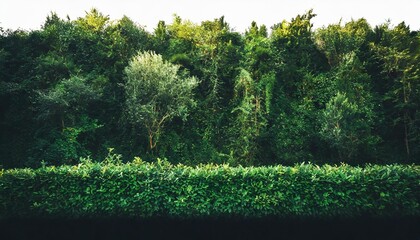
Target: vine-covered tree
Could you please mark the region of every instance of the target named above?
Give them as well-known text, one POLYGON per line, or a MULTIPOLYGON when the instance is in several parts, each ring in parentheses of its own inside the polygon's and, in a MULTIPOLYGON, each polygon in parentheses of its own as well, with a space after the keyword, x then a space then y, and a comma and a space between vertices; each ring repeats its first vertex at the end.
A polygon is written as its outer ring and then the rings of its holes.
POLYGON ((242 70, 236 80, 235 89, 235 102, 237 103, 236 107, 232 110, 232 114, 234 114, 235 118, 233 133, 235 140, 232 147, 233 147, 235 155, 238 159, 238 162, 244 165, 252 165, 256 159, 256 155, 258 152, 258 143, 257 141, 266 124, 264 104, 263 92, 261 86, 255 80, 251 78, 250 73, 245 70, 242 70))

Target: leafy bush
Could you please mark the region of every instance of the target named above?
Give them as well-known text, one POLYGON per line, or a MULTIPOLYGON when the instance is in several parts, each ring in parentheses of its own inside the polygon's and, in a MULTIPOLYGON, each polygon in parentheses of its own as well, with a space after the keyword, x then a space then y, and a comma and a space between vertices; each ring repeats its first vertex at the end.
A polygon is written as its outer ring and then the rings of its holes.
POLYGON ((263 167, 230 167, 226 165, 203 165, 194 168, 182 165, 173 165, 165 160, 159 160, 154 163, 145 163, 139 158, 124 164, 116 158, 99 164, 88 159, 75 166, 45 167, 37 169, 16 169, 0 171, 0 217, 66 217, 70 218, 91 217, 114 217, 118 216, 147 218, 152 217, 192 218, 199 217, 241 217, 250 218, 267 216, 284 217, 353 217, 368 215, 373 216, 420 216, 420 168, 414 165, 410 166, 399 165, 355 167, 344 165, 339 166, 303 164, 290 167, 281 166, 263 167))

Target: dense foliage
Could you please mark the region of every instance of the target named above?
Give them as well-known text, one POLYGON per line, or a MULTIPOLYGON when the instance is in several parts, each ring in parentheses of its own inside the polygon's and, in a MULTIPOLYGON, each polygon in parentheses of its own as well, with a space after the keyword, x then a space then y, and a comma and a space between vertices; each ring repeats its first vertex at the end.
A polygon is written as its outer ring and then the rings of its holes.
POLYGON ((123 155, 125 161, 139 155, 147 161, 158 157, 167 158, 174 163, 192 164, 209 163, 239 165, 293 164, 303 161, 326 163, 344 162, 353 165, 369 163, 420 163, 420 32, 411 30, 404 22, 393 27, 389 22, 372 28, 364 19, 330 25, 319 29, 313 29, 311 21, 316 15, 311 11, 274 25, 270 30, 253 22, 244 34, 233 31, 223 17, 197 24, 176 16, 171 24, 160 21, 153 32, 148 32, 127 17, 115 21, 93 9, 84 17, 73 20, 60 18, 54 13, 48 16, 41 29, 32 31, 0 29, 0 164, 3 168, 24 167, 39 167, 42 160, 48 165, 77 164, 80 158, 90 156, 95 159, 104 159, 110 146, 123 155), (155 61, 143 62, 145 54, 155 61))
POLYGON ((346 165, 335 166, 325 165, 321 167, 310 164, 302 164, 291 167, 230 167, 226 165, 203 165, 196 167, 181 165, 172 165, 167 161, 159 160, 155 163, 146 163, 137 158, 132 162, 123 164, 118 155, 111 154, 101 163, 95 163, 87 159, 75 166, 65 165, 58 167, 43 167, 36 169, 26 169, 4 170, 0 172, 0 218, 9 217, 61 217, 68 218, 91 217, 139 217, 143 218, 156 217, 192 218, 201 217, 234 217, 251 218, 267 216, 281 217, 351 217, 370 216, 374 217, 399 216, 420 216, 420 169, 416 166, 390 165, 382 166, 370 165, 363 168, 346 165))

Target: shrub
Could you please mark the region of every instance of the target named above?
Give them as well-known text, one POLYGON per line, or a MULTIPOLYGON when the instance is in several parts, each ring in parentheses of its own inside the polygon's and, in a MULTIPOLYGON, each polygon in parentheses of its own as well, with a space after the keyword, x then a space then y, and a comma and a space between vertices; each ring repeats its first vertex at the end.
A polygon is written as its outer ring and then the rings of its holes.
POLYGON ((138 217, 142 218, 157 217, 191 218, 200 217, 230 217, 234 216, 249 218, 269 216, 280 217, 353 217, 368 215, 373 216, 420 216, 420 168, 416 166, 391 165, 385 166, 369 165, 365 167, 338 166, 303 164, 292 167, 279 166, 265 167, 230 167, 226 165, 203 165, 195 168, 182 165, 172 165, 166 161, 158 159, 157 163, 146 163, 137 158, 133 162, 123 164, 117 161, 109 161, 105 164, 86 161, 74 166, 44 167, 37 169, 24 169, 0 170, 0 217, 66 217, 70 218, 91 217, 138 217))

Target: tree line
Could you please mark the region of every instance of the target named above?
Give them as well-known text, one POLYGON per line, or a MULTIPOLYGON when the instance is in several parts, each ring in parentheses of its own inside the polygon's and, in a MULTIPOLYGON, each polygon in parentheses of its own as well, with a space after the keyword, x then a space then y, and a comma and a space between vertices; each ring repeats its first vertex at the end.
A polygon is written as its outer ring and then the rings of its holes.
POLYGON ((139 156, 147 161, 160 157, 166 158, 171 162, 195 165, 202 163, 228 163, 234 165, 265 165, 280 164, 289 165, 298 162, 363 164, 368 163, 420 163, 420 32, 411 30, 404 22, 394 26, 389 22, 373 27, 364 19, 329 25, 315 30, 310 21, 316 16, 311 10, 290 20, 285 20, 269 28, 253 21, 244 34, 231 29, 223 17, 197 24, 175 15, 171 25, 160 20, 153 32, 149 32, 126 16, 116 21, 93 9, 77 20, 63 19, 51 12, 40 30, 25 31, 0 28, 0 163, 6 168, 28 166, 74 164, 82 157, 90 156, 94 159, 103 159, 111 148, 126 160, 139 156))

